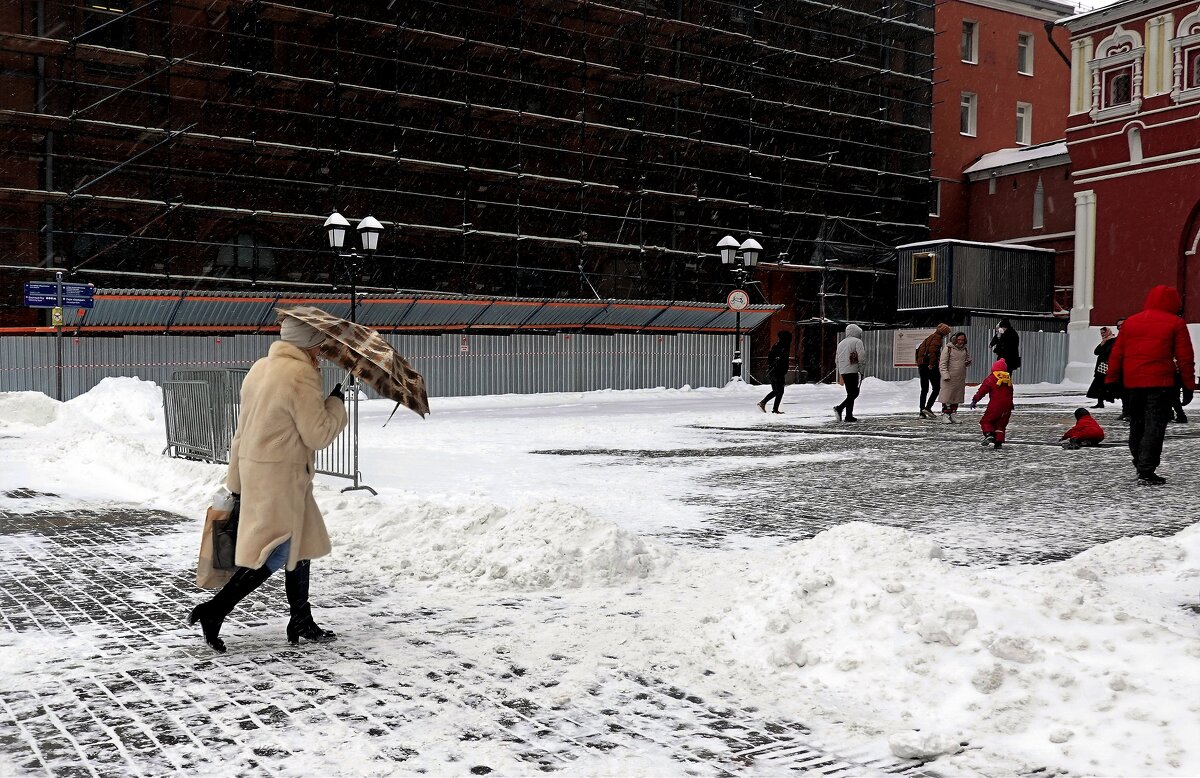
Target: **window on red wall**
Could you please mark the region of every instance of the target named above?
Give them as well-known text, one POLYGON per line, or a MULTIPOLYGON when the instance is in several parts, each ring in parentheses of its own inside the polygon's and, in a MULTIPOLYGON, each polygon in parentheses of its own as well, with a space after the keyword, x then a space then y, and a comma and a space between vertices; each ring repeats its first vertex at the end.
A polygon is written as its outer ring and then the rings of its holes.
POLYGON ((1200 46, 1195 46, 1185 51, 1184 55, 1185 67, 1185 89, 1191 89, 1200 87, 1200 46))
POLYGON ((972 21, 964 21, 962 24, 962 33, 960 46, 961 52, 961 61, 974 64, 979 62, 979 27, 978 22, 972 21))
POLYGON ((1124 67, 1111 69, 1103 73, 1103 103, 1102 108, 1106 108, 1130 103, 1132 99, 1132 83, 1133 69, 1131 65, 1124 67))

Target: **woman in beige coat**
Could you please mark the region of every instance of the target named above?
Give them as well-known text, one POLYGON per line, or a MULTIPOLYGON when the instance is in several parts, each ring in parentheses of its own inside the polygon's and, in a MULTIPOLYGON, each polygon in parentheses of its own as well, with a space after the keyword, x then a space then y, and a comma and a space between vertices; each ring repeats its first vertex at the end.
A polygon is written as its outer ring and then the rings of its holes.
POLYGON ((291 612, 286 637, 294 645, 301 639, 325 643, 336 636, 315 625, 308 600, 310 560, 330 553, 330 543, 324 521, 312 494, 316 451, 327 447, 346 427, 347 417, 340 386, 324 398, 316 360, 325 335, 310 326, 290 317, 281 325, 281 340, 271 345, 268 356, 254 363, 242 384, 239 420, 231 448, 227 488, 242 497, 235 558, 238 568, 231 579, 212 599, 196 607, 189 616, 189 624, 200 622, 207 644, 220 653, 226 649, 218 634, 225 618, 241 600, 261 585, 275 570, 286 565, 285 586, 291 612))
POLYGON ((967 368, 972 362, 967 346, 967 335, 960 331, 951 336, 950 341, 942 350, 939 362, 939 369, 941 380, 939 400, 942 404, 942 410, 946 423, 954 423, 958 405, 965 401, 966 376, 967 368))

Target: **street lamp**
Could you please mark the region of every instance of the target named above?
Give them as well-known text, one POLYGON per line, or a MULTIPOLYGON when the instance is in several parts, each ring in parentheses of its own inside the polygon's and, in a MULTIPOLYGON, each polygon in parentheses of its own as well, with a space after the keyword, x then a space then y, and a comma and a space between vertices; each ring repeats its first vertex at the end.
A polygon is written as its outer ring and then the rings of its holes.
POLYGON ((730 265, 737 278, 737 288, 729 295, 727 302, 735 311, 735 348, 732 364, 732 378, 740 380, 742 373, 742 338, 740 318, 741 312, 749 305, 749 297, 744 288, 749 275, 749 269, 756 265, 763 248, 759 242, 751 237, 739 244, 734 237, 727 235, 721 239, 717 245, 723 265, 730 265), (738 255, 739 249, 741 253, 740 263, 738 255))
POLYGON ((362 268, 363 260, 373 255, 377 249, 380 235, 384 229, 383 224, 370 215, 358 222, 357 228, 362 254, 353 247, 346 248, 346 236, 351 224, 341 214, 335 211, 327 219, 324 224, 330 247, 344 262, 350 278, 350 322, 356 322, 356 290, 359 274, 362 268))

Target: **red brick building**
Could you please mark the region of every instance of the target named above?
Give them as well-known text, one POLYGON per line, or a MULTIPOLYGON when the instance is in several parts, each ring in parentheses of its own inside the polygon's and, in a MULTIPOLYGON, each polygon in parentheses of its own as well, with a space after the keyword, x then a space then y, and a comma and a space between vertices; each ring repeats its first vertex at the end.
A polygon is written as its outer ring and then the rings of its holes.
MULTIPOLYGON (((968 214, 971 198, 965 170, 987 153, 1004 149, 1034 146, 1063 139, 1067 114, 1069 69, 1060 51, 1068 47, 1066 30, 1052 27, 1053 42, 1045 26, 1071 14, 1073 7, 1050 0, 953 0, 936 5, 936 20, 932 174, 933 188, 930 222, 930 237, 981 240, 968 214)), ((1004 235, 1009 239, 1031 235, 1032 228, 1022 226, 1017 232, 1004 235)), ((1031 204, 1036 181, 1028 193, 1031 204)), ((997 235, 1005 231, 988 228, 997 235)))
POLYGON ((1066 142, 1059 141, 1022 148, 1006 149, 986 154, 966 169, 968 214, 964 239, 977 242, 1020 244, 1056 251, 1055 276, 1055 314, 1065 316, 1070 309, 1074 251, 1074 202, 1070 163, 1066 142))
POLYGON ((1176 285, 1184 295, 1186 320, 1200 323, 1200 61, 1200 4, 1165 0, 1132 0, 1066 19, 1063 24, 1071 33, 1072 72, 1070 113, 1066 134, 1073 169, 1076 237, 1074 271, 1075 292, 1071 320, 1073 367, 1088 363, 1093 338, 1088 326, 1109 323, 1140 309, 1147 291, 1156 284, 1176 285))

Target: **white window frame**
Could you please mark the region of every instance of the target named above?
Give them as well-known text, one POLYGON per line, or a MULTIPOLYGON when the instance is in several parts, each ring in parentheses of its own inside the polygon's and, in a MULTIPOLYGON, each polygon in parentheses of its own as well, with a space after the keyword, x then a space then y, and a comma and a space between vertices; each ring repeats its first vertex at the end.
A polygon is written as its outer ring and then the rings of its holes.
POLYGON ((1171 53, 1173 65, 1173 81, 1171 96, 1176 103, 1192 100, 1200 99, 1200 83, 1188 86, 1187 60, 1192 51, 1200 47, 1200 8, 1182 19, 1177 29, 1176 37, 1171 40, 1171 53))
POLYGON ((939 217, 941 207, 941 181, 936 179, 931 181, 932 185, 932 199, 929 215, 931 217, 939 217))
POLYGON ((980 24, 977 20, 967 19, 963 19, 962 24, 964 29, 960 34, 960 57, 962 62, 970 64, 978 64, 980 57, 980 24), (968 59, 962 56, 962 35, 967 25, 971 25, 970 46, 970 54, 973 58, 968 59))
POLYGON ((1096 57, 1087 64, 1092 77, 1092 106, 1089 115, 1095 122, 1140 112, 1142 101, 1144 47, 1141 37, 1136 31, 1126 30, 1119 26, 1096 47, 1096 57), (1107 106, 1107 92, 1106 75, 1114 71, 1131 68, 1130 102, 1107 106))
POLYGON ((960 95, 960 135, 971 137, 976 137, 978 130, 978 97, 977 93, 963 92, 960 95), (965 106, 968 110, 968 127, 965 131, 962 126, 962 111, 965 106))
POLYGON ((1018 41, 1017 48, 1018 52, 1017 63, 1017 70, 1018 74, 1030 76, 1034 75, 1034 34, 1021 32, 1018 35, 1018 41), (1022 49, 1024 49, 1027 69, 1022 69, 1021 55, 1022 49))
POLYGON ((1031 145, 1032 135, 1032 130, 1033 108, 1032 104, 1021 102, 1017 102, 1016 109, 1016 142, 1018 146, 1026 146, 1031 145))

